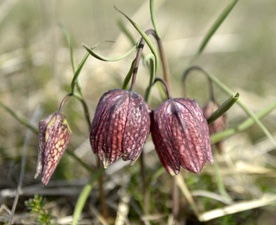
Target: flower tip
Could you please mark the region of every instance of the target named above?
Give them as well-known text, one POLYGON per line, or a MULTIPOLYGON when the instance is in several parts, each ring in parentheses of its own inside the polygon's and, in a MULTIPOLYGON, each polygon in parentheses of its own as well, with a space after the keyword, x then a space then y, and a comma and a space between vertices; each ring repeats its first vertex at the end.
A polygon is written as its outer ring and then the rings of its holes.
POLYGON ((208 160, 212 165, 214 162, 214 160, 212 155, 211 154, 208 158, 208 160))
POLYGON ((45 177, 47 178, 42 177, 41 182, 44 187, 47 185, 50 179, 50 177, 45 177))
POLYGON ((196 174, 199 174, 200 173, 202 169, 197 168, 193 168, 195 169, 190 171, 194 173, 196 174))
POLYGON ((178 175, 180 171, 178 170, 173 170, 171 167, 167 166, 166 169, 168 173, 172 176, 178 175))
POLYGON ((34 179, 37 179, 39 175, 37 172, 34 176, 34 179))
POLYGON ((41 173, 42 169, 42 165, 41 161, 39 161, 37 166, 35 176, 34 174, 34 179, 37 179, 38 177, 41 173))
POLYGON ((109 167, 110 163, 108 159, 109 158, 104 157, 101 161, 102 164, 105 170, 106 169, 109 167))

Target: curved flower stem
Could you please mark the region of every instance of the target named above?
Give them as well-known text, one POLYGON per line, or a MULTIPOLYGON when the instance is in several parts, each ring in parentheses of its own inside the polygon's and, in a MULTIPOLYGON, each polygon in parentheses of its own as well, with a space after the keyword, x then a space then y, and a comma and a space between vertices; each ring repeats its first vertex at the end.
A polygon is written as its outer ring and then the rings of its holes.
MULTIPOLYGON (((161 39, 159 38, 154 29, 148 29, 145 33, 147 36, 152 35, 155 39, 157 42, 159 52, 165 81, 166 81, 168 88, 170 85, 170 74, 168 64, 166 58, 165 53, 161 39)), ((145 44, 145 40, 146 39, 142 38, 138 46, 138 50, 136 55, 135 62, 133 70, 131 85, 129 91, 133 90, 135 82, 136 82, 136 78, 141 57, 142 57, 142 52, 145 44)))
POLYGON ((88 125, 88 129, 90 132, 90 125, 91 121, 90 119, 89 110, 87 105, 81 94, 74 93, 70 93, 66 95, 61 102, 59 107, 58 112, 61 112, 62 109, 67 100, 72 96, 76 97, 81 103, 83 107, 85 119, 86 119, 88 125))
POLYGON ((62 109, 67 100, 74 94, 70 93, 66 95, 61 102, 59 107, 58 112, 61 112, 62 109))
MULTIPOLYGON (((145 40, 146 39, 142 38, 139 43, 138 48, 137 54, 136 54, 134 66, 132 76, 131 85, 129 90, 132 91, 134 87, 136 80, 136 78, 140 61, 142 56, 142 52, 145 44, 145 40)), ((148 29, 150 30, 145 31, 145 33, 147 36, 152 35, 157 39, 157 36, 154 30, 152 29, 148 29)))
MULTIPOLYGON (((213 83, 209 76, 204 73, 203 74, 208 79, 209 85, 209 91, 210 99, 211 101, 215 101, 214 91, 213 87, 213 83)), ((184 94, 185 98, 187 96, 186 85, 186 80, 188 76, 190 73, 189 74, 189 69, 185 70, 188 71, 184 73, 182 79, 183 79, 184 87, 184 94)))
POLYGON ((173 186, 172 191, 173 207, 172 211, 173 215, 174 218, 176 219, 179 213, 179 200, 180 196, 179 195, 179 191, 177 183, 176 176, 175 176, 173 177, 172 178, 173 182, 172 180, 173 186))
MULTIPOLYGON (((98 178, 99 191, 100 199, 101 211, 104 218, 108 218, 108 212, 106 202, 106 198, 104 190, 104 175, 102 172, 98 178)), ((97 164, 97 168, 101 169, 101 164, 99 159, 98 157, 97 164)))
POLYGON ((154 83, 158 81, 162 83, 166 91, 167 98, 170 99, 172 98, 167 84, 166 81, 161 78, 157 77, 156 79, 155 77, 154 83))
POLYGON ((158 46, 158 48, 162 64, 164 78, 168 86, 169 88, 170 86, 170 74, 168 65, 167 60, 165 56, 165 54, 162 42, 160 38, 160 35, 157 27, 154 10, 154 0, 150 0, 150 11, 151 19, 156 35, 156 39, 158 46))
POLYGON ((165 80, 167 84, 167 86, 170 90, 170 74, 168 65, 166 55, 165 57, 165 53, 161 39, 157 36, 156 39, 158 46, 158 48, 160 56, 163 72, 163 75, 165 80))

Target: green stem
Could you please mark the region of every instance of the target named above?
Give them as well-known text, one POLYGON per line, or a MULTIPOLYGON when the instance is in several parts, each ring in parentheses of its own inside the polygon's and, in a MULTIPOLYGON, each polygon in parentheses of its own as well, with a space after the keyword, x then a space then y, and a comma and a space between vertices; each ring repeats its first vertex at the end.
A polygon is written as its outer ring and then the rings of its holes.
POLYGON ((154 6, 154 0, 150 0, 150 11, 151 19, 154 29, 155 30, 158 37, 160 37, 157 27, 156 22, 155 15, 154 11, 155 13, 154 6))
POLYGON ((166 91, 167 98, 170 99, 172 98, 168 87, 166 81, 161 78, 157 77, 156 79, 155 77, 154 83, 158 81, 158 82, 162 83, 166 91))
POLYGON ((71 93, 70 93, 66 95, 61 102, 59 107, 58 112, 61 112, 63 107, 66 102, 72 95, 71 93))
POLYGON ((161 39, 157 36, 156 40, 157 40, 158 47, 161 61, 163 71, 163 75, 169 89, 170 89, 170 74, 168 65, 166 55, 165 57, 165 53, 161 39))
POLYGON ((81 213, 83 209, 88 197, 92 190, 94 186, 96 181, 97 181, 104 171, 103 167, 93 174, 92 178, 90 180, 84 187, 78 198, 74 211, 73 216, 73 220, 72 225, 76 225, 79 223, 79 219, 81 215, 81 213))
POLYGON ((214 160, 214 164, 212 165, 214 165, 216 180, 219 193, 227 199, 231 201, 232 201, 232 200, 228 193, 227 192, 223 182, 222 177, 220 173, 220 170, 218 164, 216 160, 214 160))

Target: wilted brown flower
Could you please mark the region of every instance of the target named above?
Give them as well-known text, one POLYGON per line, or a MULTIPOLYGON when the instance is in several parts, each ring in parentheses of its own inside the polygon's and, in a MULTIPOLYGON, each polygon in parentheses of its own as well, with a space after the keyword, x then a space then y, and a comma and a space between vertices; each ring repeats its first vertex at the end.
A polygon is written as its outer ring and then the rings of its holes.
POLYGON ((64 115, 59 112, 55 112, 39 122, 39 144, 38 161, 36 173, 34 178, 37 178, 39 174, 42 174, 42 179, 41 181, 44 186, 48 183, 53 173, 61 158, 69 143, 71 136, 71 131, 66 119, 64 115))
POLYGON ((169 99, 162 103, 152 114, 151 126, 152 138, 159 157, 163 165, 171 175, 178 174, 180 170, 180 166, 192 172, 197 173, 201 171, 207 160, 213 163, 213 160, 210 143, 208 125, 200 107, 196 101, 188 98, 176 98, 174 99, 169 99))
POLYGON ((97 106, 94 118, 92 122, 90 134, 90 140, 93 152, 97 154, 102 164, 106 168, 120 157, 122 156, 123 160, 131 160, 131 165, 134 163, 141 153, 143 145, 145 143, 150 131, 150 115, 149 117, 150 110, 143 98, 138 94, 132 91, 121 90, 119 89, 115 89, 107 92, 101 97, 97 106))
MULTIPOLYGON (((210 135, 214 134, 215 133, 223 131, 226 128, 227 120, 226 114, 224 114, 208 126, 210 135)), ((206 119, 208 119, 219 107, 218 103, 212 100, 213 101, 209 101, 203 109, 203 112, 206 119)), ((219 151, 221 152, 223 147, 223 141, 219 141, 219 142, 215 144, 219 151)))

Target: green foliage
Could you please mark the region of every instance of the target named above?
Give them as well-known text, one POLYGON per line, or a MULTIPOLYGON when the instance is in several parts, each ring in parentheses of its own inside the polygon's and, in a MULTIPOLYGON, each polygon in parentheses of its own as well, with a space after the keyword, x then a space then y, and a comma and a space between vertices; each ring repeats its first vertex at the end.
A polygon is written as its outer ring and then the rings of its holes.
MULTIPOLYGON (((220 155, 215 153, 215 163, 213 167, 209 165, 203 173, 196 175, 188 173, 182 174, 188 188, 188 192, 199 212, 205 212, 209 210, 223 208, 226 204, 205 196, 193 196, 193 191, 199 190, 213 193, 230 200, 234 204, 240 200, 245 200, 256 197, 256 193, 262 194, 267 192, 275 194, 275 182, 269 178, 275 176, 275 167, 269 154, 263 154, 252 159, 258 161, 262 156, 268 161, 267 165, 260 160, 259 168, 254 168, 255 164, 251 162, 251 152, 245 160, 249 165, 248 174, 238 167, 243 158, 237 158, 237 166, 235 162, 236 158, 224 153, 220 155), (255 186, 251 194, 250 189, 253 181, 255 186)), ((128 216, 131 223, 138 224, 147 216, 151 216, 160 215, 159 219, 148 219, 147 223, 156 224, 166 223, 171 215, 174 205, 172 197, 173 181, 166 173, 159 163, 151 164, 149 168, 145 168, 145 184, 141 178, 141 168, 138 161, 134 166, 121 172, 128 173, 129 177, 127 191, 131 198, 131 203, 127 206, 130 208, 128 216), (144 201, 146 195, 148 202, 144 201)), ((275 139, 265 125, 265 120, 260 121, 276 108, 276 102, 271 103, 255 112, 251 109, 250 105, 246 105, 241 92, 241 98, 235 94, 236 88, 208 72, 202 67, 191 66, 184 71, 198 70, 204 74, 219 88, 222 99, 229 97, 224 105, 208 119, 213 121, 227 111, 235 102, 245 112, 246 116, 239 119, 234 125, 219 133, 212 135, 211 139, 213 144, 246 131, 253 125, 258 124, 253 128, 262 131, 275 147, 275 139)), ((80 59, 79 65, 75 64, 73 39, 69 31, 63 25, 61 28, 67 41, 72 69, 71 82, 62 85, 70 92, 67 94, 78 100, 83 108, 83 112, 88 126, 91 122, 89 109, 93 108, 85 102, 91 99, 91 95, 83 95, 80 77, 88 59, 98 59, 106 63, 124 60, 122 64, 138 49, 139 44, 131 34, 125 24, 120 23, 121 28, 132 44, 132 48, 124 54, 114 57, 106 57, 94 52, 98 44, 91 47, 83 45, 85 54, 80 59)), ((97 183, 98 178, 102 176, 103 170, 94 168, 82 158, 76 157, 71 147, 58 166, 55 175, 55 179, 72 179, 75 166, 83 167, 90 175, 90 179, 84 186, 73 206, 73 224, 78 224, 83 213, 87 211, 86 207, 90 195, 97 183), (74 159, 73 163, 68 157, 74 159)), ((145 92, 145 99, 147 100, 160 101, 159 96, 153 95, 152 84, 155 77, 159 70, 158 66, 160 56, 148 36, 138 24, 124 13, 118 10, 128 21, 140 35, 140 40, 145 39, 150 51, 148 55, 143 58, 149 69, 149 82, 143 81, 146 85, 139 89, 145 92)), ((239 0, 232 0, 219 15, 204 36, 194 55, 191 59, 189 65, 193 65, 203 55, 205 48, 236 5, 239 0)), ((52 224, 52 216, 45 208, 46 200, 42 196, 37 195, 25 202, 26 207, 36 219, 39 224, 52 224)), ((207 223, 214 225, 219 224, 228 225, 255 222, 252 216, 255 212, 251 210, 247 212, 241 212, 230 215, 222 216, 207 223)), ((181 211, 188 221, 192 221, 196 224, 204 224, 198 221, 199 215, 192 208, 187 195, 181 191, 178 204, 185 209, 181 211)), ((0 102, 0 107, 10 114, 17 122, 36 133, 38 132, 36 127, 31 124, 28 119, 24 118, 24 113, 0 102)), ((48 67, 42 66, 36 71, 47 75, 41 77, 37 76, 33 80, 40 88, 44 82, 50 83, 48 67)), ((127 71, 122 88, 127 89, 130 83, 135 64, 135 60, 125 66, 127 71)), ((160 35, 155 15, 154 1, 150 0, 150 15, 153 27, 160 39, 160 35)), ((249 84, 253 79, 257 88, 263 77, 259 75, 256 79, 241 78, 238 82, 244 80, 249 84)), ((69 117, 78 125, 79 121, 84 116, 80 113, 69 117)), ((47 110, 56 108, 54 101, 48 101, 43 105, 47 110)), ((99 209, 100 195, 93 196, 95 204, 99 209)), ((9 158, 9 150, 4 147, 2 156, 9 158)), ((110 202, 116 199, 112 204, 113 209, 119 198, 112 196, 110 202)), ((93 92, 95 78, 87 91, 93 92)), ((177 61, 177 66, 183 70, 183 61, 177 61)), ((259 73, 269 69, 261 65, 259 73)), ((232 71, 222 71, 226 78, 232 71)), ((262 93, 266 90, 263 86, 262 91, 258 89, 256 93, 262 93)), ((233 67, 238 63, 226 61, 233 67)), ((97 64, 93 64, 93 71, 96 71, 97 64)), ((178 87, 171 85, 175 89, 182 88, 180 83, 178 87)), ((76 105, 74 113, 80 112, 76 105)), ((120 70, 114 71, 114 74, 120 74, 120 70)), ((15 134, 22 134, 17 129, 15 134)), ((112 180, 109 176, 105 182, 112 180)), ((272 129, 276 126, 270 123, 272 129)), ((112 213, 109 217, 116 217, 112 213)), ((253 57, 251 53, 247 57, 253 57)), ((35 149, 38 143, 34 143, 35 149)), ((28 67, 33 66, 28 63, 28 67)), ((158 90, 162 96, 162 91, 158 90)), ((156 154, 152 157, 157 158, 156 154)))
POLYGON ((36 216, 36 218, 37 222, 41 225, 53 225, 55 224, 51 222, 51 216, 49 212, 45 209, 46 201, 46 199, 41 196, 37 194, 33 196, 35 197, 24 202, 27 208, 31 213, 32 214, 36 216))

